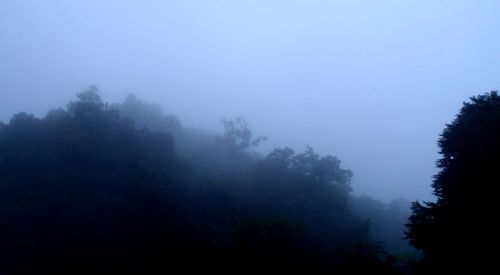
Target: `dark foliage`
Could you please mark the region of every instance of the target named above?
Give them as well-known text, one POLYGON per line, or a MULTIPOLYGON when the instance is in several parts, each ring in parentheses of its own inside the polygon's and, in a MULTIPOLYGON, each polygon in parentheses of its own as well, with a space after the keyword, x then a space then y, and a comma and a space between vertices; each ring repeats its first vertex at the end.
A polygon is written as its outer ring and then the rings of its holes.
POLYGON ((52 110, 42 119, 23 113, 15 115, 8 124, 0 124, 0 274, 46 273, 83 274, 105 272, 115 274, 126 273, 145 274, 211 272, 218 274, 325 274, 334 272, 342 274, 393 274, 394 259, 369 239, 369 222, 352 214, 347 204, 350 191, 351 171, 341 168, 339 159, 329 156, 321 157, 310 148, 299 154, 290 149, 276 149, 264 158, 248 151, 249 147, 262 142, 264 138, 253 139, 247 123, 242 119, 224 121, 226 131, 222 136, 198 135, 193 131, 184 129, 175 117, 163 115, 160 110, 130 96, 124 104, 109 106, 101 101, 95 87, 90 87, 64 109, 52 110), (177 157, 174 137, 181 140, 182 158, 177 157))
POLYGON ((243 151, 248 149, 252 146, 256 146, 263 142, 267 140, 267 137, 259 137, 253 140, 252 139, 252 134, 248 126, 248 122, 242 117, 238 117, 233 120, 222 119, 221 122, 225 129, 223 136, 216 137, 216 142, 228 148, 233 151, 243 151))
POLYGON ((445 272, 450 273, 456 271, 473 270, 475 274, 498 274, 498 266, 496 262, 499 256, 500 234, 498 228, 499 208, 496 199, 498 195, 500 179, 498 172, 500 165, 500 97, 497 92, 492 92, 471 98, 471 102, 466 102, 453 122, 446 126, 439 141, 442 158, 437 162, 440 172, 436 175, 432 186, 437 199, 435 203, 413 203, 413 211, 408 228, 408 238, 415 247, 425 252, 425 258, 420 267, 423 272, 445 272))
POLYGON ((176 153, 182 156, 190 155, 204 147, 213 144, 215 138, 213 133, 199 129, 195 129, 183 127, 182 123, 173 115, 164 114, 159 106, 154 104, 150 104, 142 101, 132 94, 127 96, 124 102, 119 104, 117 103, 110 105, 110 109, 117 110, 120 114, 120 116, 129 118, 133 120, 137 129, 145 128, 157 131, 168 133, 174 137, 176 153))
POLYGON ((182 249, 187 243, 177 243, 175 238, 164 236, 185 234, 185 230, 168 198, 170 190, 174 190, 178 177, 173 171, 183 169, 173 152, 172 138, 166 134, 145 130, 137 131, 130 120, 121 119, 117 112, 108 110, 100 100, 94 89, 79 94, 79 100, 69 104, 67 110, 52 110, 43 120, 24 113, 15 115, 0 133, 0 215, 1 269, 21 273, 47 269, 74 272, 96 267, 119 269, 123 266, 139 266, 161 256, 167 249, 182 249))

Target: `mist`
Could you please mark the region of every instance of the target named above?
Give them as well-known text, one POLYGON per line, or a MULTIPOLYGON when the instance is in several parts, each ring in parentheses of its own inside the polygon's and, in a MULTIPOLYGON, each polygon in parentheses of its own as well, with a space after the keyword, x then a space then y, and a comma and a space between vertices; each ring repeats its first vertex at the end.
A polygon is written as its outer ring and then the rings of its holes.
MULTIPOLYGON (((95 85, 103 101, 127 117, 127 96, 134 94, 132 105, 142 106, 144 113, 128 115, 137 125, 170 133, 175 141, 176 153, 194 163, 198 155, 187 153, 211 142, 226 131, 220 120, 244 117, 254 137, 265 136, 267 140, 252 148, 249 163, 263 159, 276 148, 289 148, 298 154, 310 147, 320 156, 334 156, 341 161, 341 166, 354 172, 351 182, 353 201, 361 200, 353 208, 360 216, 373 218, 381 214, 367 213, 363 207, 376 204, 383 213, 394 200, 415 201, 437 201, 431 183, 439 170, 435 162, 440 158, 438 140, 443 130, 455 117, 462 103, 473 95, 499 89, 500 85, 500 31, 497 20, 500 4, 496 1, 323 1, 191 0, 149 1, 62 1, 1 1, 0 7, 0 121, 8 123, 13 115, 24 112, 43 118, 49 110, 64 107, 89 86, 95 85), (178 123, 177 129, 154 125, 145 118, 149 115, 156 121, 178 123)), ((381 223, 375 227, 381 235, 385 229, 381 223)))
POLYGON ((263 150, 286 144, 298 149, 311 145, 321 152, 337 155, 356 172, 354 183, 355 192, 387 200, 397 197, 432 200, 431 190, 426 184, 435 172, 433 163, 437 157, 436 139, 443 125, 452 118, 459 104, 472 93, 497 89, 500 85, 495 73, 498 69, 500 38, 494 14, 499 7, 493 0, 474 3, 459 1, 401 3, 397 1, 370 3, 359 1, 143 1, 87 1, 80 3, 69 1, 18 1, 0 3, 0 81, 2 85, 1 118, 5 121, 15 112, 27 110, 41 116, 48 108, 58 106, 72 98, 74 94, 90 84, 98 85, 107 101, 120 101, 129 93, 135 93, 145 100, 158 103, 168 112, 176 115, 189 125, 220 131, 219 119, 240 115, 247 118, 255 131, 270 138, 263 150))

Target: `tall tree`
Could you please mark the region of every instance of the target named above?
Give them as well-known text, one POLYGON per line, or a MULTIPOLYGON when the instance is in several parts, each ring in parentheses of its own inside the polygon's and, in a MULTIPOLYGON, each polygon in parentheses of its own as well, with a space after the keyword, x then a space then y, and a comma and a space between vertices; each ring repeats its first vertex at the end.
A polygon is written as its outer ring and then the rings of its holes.
POLYGON ((416 201, 413 205, 413 214, 409 220, 407 236, 410 241, 415 247, 424 251, 423 270, 428 273, 430 269, 437 271, 461 270, 468 268, 487 270, 498 270, 495 260, 499 256, 500 234, 497 225, 500 214, 498 204, 496 200, 499 191, 500 175, 497 170, 500 166, 500 96, 494 91, 489 93, 471 98, 470 102, 464 103, 459 113, 453 122, 447 125, 439 140, 440 153, 442 157, 438 160, 437 165, 440 170, 433 182, 434 193, 437 197, 436 202, 420 204, 416 201))
POLYGON ((256 146, 263 142, 267 140, 267 137, 260 136, 252 140, 252 133, 248 126, 248 122, 242 117, 238 117, 233 120, 222 119, 221 122, 223 125, 225 130, 223 136, 218 136, 216 140, 218 143, 227 146, 230 150, 237 151, 244 151, 252 146, 256 146))

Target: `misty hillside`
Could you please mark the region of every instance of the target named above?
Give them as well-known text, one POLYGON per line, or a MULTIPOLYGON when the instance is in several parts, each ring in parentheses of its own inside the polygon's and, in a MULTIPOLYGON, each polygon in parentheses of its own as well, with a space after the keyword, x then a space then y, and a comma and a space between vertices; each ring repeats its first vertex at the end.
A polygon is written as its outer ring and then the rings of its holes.
POLYGON ((98 270, 114 273, 198 272, 203 270, 220 274, 287 274, 291 273, 390 274, 417 274, 458 268, 462 266, 488 270, 496 254, 487 243, 494 234, 492 216, 496 212, 492 197, 484 201, 469 197, 468 184, 478 178, 486 184, 495 178, 494 168, 497 162, 500 96, 495 92, 471 98, 472 103, 465 103, 455 121, 447 126, 439 141, 444 157, 437 163, 442 169, 433 183, 438 202, 414 203, 410 214, 408 200, 398 199, 387 204, 366 196, 353 196, 351 182, 354 173, 342 166, 338 157, 318 155, 311 146, 301 153, 286 147, 276 148, 264 157, 250 149, 266 141, 268 137, 254 137, 245 118, 223 119, 224 133, 215 134, 198 129, 185 128, 175 116, 165 114, 157 107, 130 96, 122 103, 103 103, 95 86, 91 86, 63 108, 50 110, 42 119, 23 112, 14 115, 9 122, 0 124, 0 244, 1 271, 6 274, 43 273, 86 273, 98 270), (476 217, 481 222, 463 224, 464 214, 476 217), (463 259, 463 265, 450 264, 456 259, 463 259), (408 246, 407 240, 424 254, 408 246), (455 170, 466 166, 470 171, 455 170), (481 268, 475 265, 487 261, 481 268))
POLYGON ((350 195, 353 172, 344 168, 336 157, 318 155, 310 146, 302 154, 287 148, 276 148, 265 157, 253 152, 251 147, 265 141, 265 137, 253 137, 244 118, 224 121, 225 132, 215 136, 201 130, 185 128, 174 116, 164 114, 156 107, 130 96, 121 104, 106 104, 102 102, 95 87, 91 87, 64 108, 51 110, 41 119, 23 112, 15 115, 0 129, 0 173, 2 206, 0 239, 3 245, 1 257, 3 270, 31 272, 39 269, 72 272, 84 272, 99 268, 124 271, 149 269, 168 271, 174 267, 194 271, 203 262, 208 270, 220 272, 260 272, 267 269, 274 273, 302 270, 322 273, 337 270, 385 270, 396 272, 393 266, 396 258, 384 250, 395 252, 412 252, 402 238, 409 207, 406 203, 394 202, 388 208, 382 203, 366 197, 357 198, 350 195))
POLYGON ((45 1, 0 1, 0 275, 33 274, 242 274, 254 275, 327 274, 427 275, 440 274, 500 274, 499 186, 500 148, 500 30, 498 20, 500 1, 485 1, 229 0, 111 0, 45 1))

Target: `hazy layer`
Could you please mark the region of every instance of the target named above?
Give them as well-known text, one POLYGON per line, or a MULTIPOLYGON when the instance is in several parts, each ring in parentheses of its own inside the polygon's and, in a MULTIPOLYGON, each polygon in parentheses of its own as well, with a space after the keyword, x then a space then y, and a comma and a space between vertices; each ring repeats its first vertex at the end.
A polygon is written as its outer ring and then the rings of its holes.
POLYGON ((434 161, 438 158, 436 140, 446 122, 450 122, 463 101, 472 95, 499 88, 500 50, 500 32, 497 15, 500 5, 497 1, 415 1, 409 4, 398 1, 186 1, 1 1, 0 9, 0 120, 7 120, 13 112, 26 111, 41 115, 48 109, 62 105, 90 83, 99 86, 106 101, 122 101, 127 93, 133 92, 144 100, 161 104, 166 112, 175 114, 187 125, 220 130, 220 118, 244 115, 255 132, 270 137, 263 151, 279 146, 290 146, 300 151, 309 144, 318 152, 337 155, 355 174, 353 186, 355 193, 365 193, 384 200, 402 196, 411 199, 431 199, 429 183, 434 172, 434 161))

